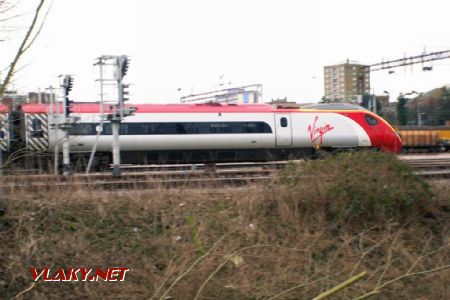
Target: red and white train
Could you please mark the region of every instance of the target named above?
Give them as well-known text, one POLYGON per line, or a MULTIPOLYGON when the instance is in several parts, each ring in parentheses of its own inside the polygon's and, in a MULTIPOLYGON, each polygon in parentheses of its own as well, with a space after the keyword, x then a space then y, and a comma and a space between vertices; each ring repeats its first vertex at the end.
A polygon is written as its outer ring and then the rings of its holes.
MULTIPOLYGON (((373 148, 395 153, 401 152, 401 140, 395 129, 379 116, 359 106, 344 104, 316 104, 303 109, 276 109, 269 105, 260 104, 242 105, 212 104, 135 104, 136 112, 122 121, 120 132, 120 142, 122 163, 157 163, 251 161, 273 160, 312 156, 317 149, 331 150, 346 149, 373 148)), ((71 157, 87 157, 96 143, 98 161, 111 162, 112 136, 110 123, 102 120, 99 104, 79 103, 72 106, 72 115, 80 119, 70 127, 69 133, 71 157)), ((62 121, 62 108, 44 104, 24 104, 20 110, 23 119, 22 134, 26 149, 30 152, 53 153, 55 146, 62 144, 64 132, 53 125, 62 121)), ((11 135, 5 125, 7 121, 0 119, 0 145, 10 145, 9 139, 11 135)), ((0 114, 7 117, 8 109, 0 107, 0 114)), ((110 107, 106 105, 103 107, 104 115, 110 112, 110 107)), ((11 150, 6 146, 2 146, 3 151, 11 150)))
MULTIPOLYGON (((137 163, 164 162, 195 162, 285 159, 290 157, 309 156, 318 148, 331 150, 336 149, 375 148, 385 151, 398 153, 401 149, 401 141, 397 133, 388 123, 378 116, 358 106, 339 104, 330 104, 314 105, 304 109, 275 109, 268 105, 181 104, 136 104, 136 114, 125 118, 121 126, 120 143, 124 162, 137 163)), ((60 123, 62 119, 61 108, 43 104, 25 104, 20 110, 23 120, 22 136, 27 150, 33 152, 53 152, 54 147, 62 143, 64 132, 53 125, 60 123)), ((73 105, 72 112, 79 120, 69 131, 71 152, 81 156, 89 153, 97 141, 98 156, 109 157, 112 143, 111 128, 108 122, 101 124, 100 106, 96 104, 80 104, 73 105), (97 140, 98 127, 103 127, 97 140)), ((7 107, 0 106, 0 149, 6 152, 10 151, 11 123, 7 120, 10 113, 7 107)), ((109 106, 104 106, 104 114, 110 113, 109 106)))

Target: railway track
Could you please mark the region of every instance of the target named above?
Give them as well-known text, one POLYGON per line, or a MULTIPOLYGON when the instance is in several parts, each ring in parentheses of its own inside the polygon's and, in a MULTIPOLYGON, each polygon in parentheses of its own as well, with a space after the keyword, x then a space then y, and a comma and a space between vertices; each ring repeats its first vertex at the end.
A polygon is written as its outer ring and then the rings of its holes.
POLYGON ((415 174, 424 178, 431 179, 439 179, 450 178, 450 155, 400 155, 399 158, 413 169, 415 174))
MULTIPOLYGON (((124 166, 121 178, 114 178, 108 173, 78 174, 68 177, 40 174, 42 175, 13 175, 1 177, 1 187, 5 190, 23 189, 27 190, 65 188, 74 186, 107 189, 123 189, 169 187, 188 187, 199 188, 217 186, 242 186, 250 183, 263 182, 275 179, 278 175, 280 170, 289 162, 285 161, 261 163, 263 162, 227 163, 217 164, 213 167, 209 165, 200 164, 196 165, 187 164, 181 165, 158 165, 124 166)), ((450 158, 436 158, 430 157, 415 159, 400 157, 403 161, 411 167, 416 175, 429 179, 437 179, 450 178, 450 158)), ((294 161, 300 164, 304 161, 294 161)))
POLYGON ((11 176, 5 176, 2 181, 2 186, 4 190, 22 189, 47 189, 64 188, 72 186, 112 189, 146 188, 187 186, 196 188, 225 185, 228 186, 239 186, 254 182, 259 182, 275 178, 279 170, 277 169, 233 169, 217 170, 214 172, 206 172, 202 170, 187 171, 181 170, 125 173, 119 178, 115 178, 108 174, 75 175, 70 177, 64 177, 51 175, 11 176))

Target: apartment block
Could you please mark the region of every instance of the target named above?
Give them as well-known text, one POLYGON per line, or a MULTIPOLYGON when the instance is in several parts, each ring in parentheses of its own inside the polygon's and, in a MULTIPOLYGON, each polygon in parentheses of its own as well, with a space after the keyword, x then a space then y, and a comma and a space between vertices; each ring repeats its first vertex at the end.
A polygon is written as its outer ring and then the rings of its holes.
POLYGON ((346 63, 328 66, 324 66, 324 81, 325 99, 334 102, 346 102, 359 103, 362 99, 362 95, 366 94, 370 94, 370 72, 368 72, 367 66, 360 64, 350 62, 348 59, 346 63))

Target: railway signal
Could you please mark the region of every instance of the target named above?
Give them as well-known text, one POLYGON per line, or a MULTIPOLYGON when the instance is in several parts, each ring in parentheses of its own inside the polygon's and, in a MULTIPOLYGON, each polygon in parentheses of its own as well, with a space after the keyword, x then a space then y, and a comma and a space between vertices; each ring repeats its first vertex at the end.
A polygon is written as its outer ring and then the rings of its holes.
POLYGON ((119 80, 123 79, 124 76, 126 76, 129 66, 129 60, 127 56, 123 55, 117 58, 118 69, 119 73, 119 80))
POLYGON ((124 84, 120 85, 122 86, 122 101, 124 102, 129 100, 129 89, 130 85, 128 84, 124 84))
POLYGON ((124 117, 123 110, 124 109, 123 104, 124 102, 129 100, 129 89, 130 85, 128 84, 123 83, 123 79, 126 75, 128 71, 129 65, 129 60, 127 56, 123 55, 118 57, 117 56, 116 65, 116 70, 117 78, 118 96, 119 108, 121 117, 124 117))
POLYGON ((63 87, 65 88, 67 95, 72 90, 73 86, 73 77, 69 75, 66 75, 63 80, 63 87))
POLYGON ((66 118, 70 115, 71 111, 71 105, 73 102, 74 101, 70 101, 68 96, 73 87, 73 77, 69 75, 66 75, 63 80, 63 84, 61 85, 63 89, 64 99, 64 103, 63 107, 64 111, 64 117, 66 118))
POLYGON ((73 77, 70 75, 64 75, 63 82, 61 86, 63 91, 63 108, 64 120, 63 124, 60 124, 59 128, 63 130, 65 135, 64 134, 63 147, 63 175, 66 176, 72 175, 72 169, 70 163, 70 152, 69 135, 69 131, 71 124, 73 120, 68 119, 71 112, 71 106, 73 102, 69 100, 69 94, 73 87, 73 77))

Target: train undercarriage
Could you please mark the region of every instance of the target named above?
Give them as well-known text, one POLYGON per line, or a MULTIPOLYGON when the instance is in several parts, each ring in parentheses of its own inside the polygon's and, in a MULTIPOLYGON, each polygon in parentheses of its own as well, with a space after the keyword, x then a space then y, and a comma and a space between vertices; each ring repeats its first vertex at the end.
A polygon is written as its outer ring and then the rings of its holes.
MULTIPOLYGON (((123 151, 121 154, 121 164, 134 164, 138 165, 157 164, 195 164, 208 163, 206 164, 237 162, 257 162, 287 160, 300 159, 313 159, 319 157, 319 152, 312 148, 281 148, 279 149, 218 149, 184 150, 146 151, 123 151)), ((6 155, 5 158, 7 162, 5 170, 27 170, 34 173, 43 173, 55 171, 56 162, 60 171, 62 170, 62 154, 58 153, 57 163, 53 153, 46 152, 36 153, 26 153, 24 152, 19 155, 12 153, 6 155)), ((108 171, 112 162, 112 156, 111 152, 96 152, 91 171, 108 171)), ((76 172, 85 172, 88 164, 90 153, 76 153, 71 153, 71 163, 72 169, 76 172)), ((320 151, 331 152, 333 149, 322 149, 320 151)))

